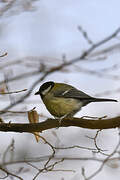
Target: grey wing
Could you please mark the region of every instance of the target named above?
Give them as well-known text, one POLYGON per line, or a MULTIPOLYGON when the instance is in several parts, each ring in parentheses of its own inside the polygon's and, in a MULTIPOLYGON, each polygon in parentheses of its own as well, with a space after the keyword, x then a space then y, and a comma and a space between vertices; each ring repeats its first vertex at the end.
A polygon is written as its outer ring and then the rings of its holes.
POLYGON ((64 91, 66 90, 61 90, 57 92, 54 93, 54 96, 59 97, 69 98, 73 98, 81 100, 88 100, 88 101, 94 98, 90 96, 83 92, 78 90, 75 88, 71 88, 71 89, 64 91))

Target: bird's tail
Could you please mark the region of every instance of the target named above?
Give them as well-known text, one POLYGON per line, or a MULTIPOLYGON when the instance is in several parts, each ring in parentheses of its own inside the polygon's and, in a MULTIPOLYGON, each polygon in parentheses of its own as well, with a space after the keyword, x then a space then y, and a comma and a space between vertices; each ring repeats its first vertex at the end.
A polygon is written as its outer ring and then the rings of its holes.
POLYGON ((93 101, 96 102, 106 102, 104 101, 108 102, 106 101, 111 102, 109 101, 114 102, 118 102, 118 101, 114 99, 110 99, 98 98, 94 98, 93 101))

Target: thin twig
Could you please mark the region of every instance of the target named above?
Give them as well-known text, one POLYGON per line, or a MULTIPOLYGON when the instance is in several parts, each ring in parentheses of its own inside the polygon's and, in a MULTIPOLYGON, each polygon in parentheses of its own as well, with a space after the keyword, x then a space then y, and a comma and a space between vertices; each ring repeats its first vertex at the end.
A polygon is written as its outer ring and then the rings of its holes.
POLYGON ((62 147, 54 147, 53 145, 54 149, 66 150, 64 149, 75 149, 73 148, 84 149, 94 151, 96 151, 98 149, 86 147, 77 145, 72 145, 74 146, 62 147))
POLYGON ((100 41, 99 41, 93 45, 80 55, 80 56, 69 61, 61 64, 61 65, 54 67, 45 72, 44 73, 42 77, 41 77, 36 81, 35 81, 29 89, 29 91, 17 101, 12 104, 7 106, 7 107, 3 109, 4 111, 9 109, 22 102, 28 97, 29 97, 29 96, 38 83, 39 83, 44 80, 47 76, 56 72, 62 69, 67 66, 71 65, 80 61, 81 60, 85 60, 86 56, 87 58, 89 54, 90 56, 91 52, 92 52, 97 48, 109 41, 117 36, 120 31, 120 29, 119 27, 116 31, 107 37, 103 39, 100 41))
POLYGON ((19 93, 25 91, 27 91, 27 89, 23 89, 23 90, 14 91, 10 92, 4 92, 0 93, 0 95, 9 94, 19 93))
POLYGON ((0 170, 1 170, 6 173, 6 176, 2 178, 0 178, 1 179, 7 178, 9 175, 17 178, 18 179, 22 180, 24 179, 19 176, 17 176, 17 175, 12 173, 5 169, 0 165, 0 170))
POLYGON ((120 145, 120 131, 119 133, 119 139, 117 144, 115 148, 111 154, 106 158, 104 160, 99 168, 92 174, 88 177, 86 177, 85 172, 84 170, 84 174, 83 175, 85 180, 89 180, 96 176, 97 174, 101 172, 103 168, 106 163, 117 151, 120 145))
POLYGON ((89 38, 88 33, 81 27, 83 26, 78 26, 78 29, 82 34, 85 39, 88 43, 88 44, 93 45, 93 41, 89 38))
POLYGON ((9 54, 7 52, 5 53, 1 55, 0 54, 0 58, 3 57, 7 56, 9 54))
POLYGON ((7 154, 10 150, 11 148, 13 153, 14 145, 14 140, 13 138, 11 142, 9 146, 8 144, 8 146, 3 154, 2 160, 2 164, 5 164, 7 154))

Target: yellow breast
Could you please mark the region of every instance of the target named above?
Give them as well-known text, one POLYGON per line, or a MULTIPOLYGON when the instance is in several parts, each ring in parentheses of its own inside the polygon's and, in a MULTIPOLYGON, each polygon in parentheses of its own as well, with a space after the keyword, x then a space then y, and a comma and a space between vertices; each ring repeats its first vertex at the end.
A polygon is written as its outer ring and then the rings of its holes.
POLYGON ((49 97, 45 98, 44 97, 43 101, 46 107, 51 114, 56 117, 60 117, 70 114, 74 114, 78 111, 79 111, 82 106, 83 105, 79 102, 78 101, 78 100, 70 98, 54 97, 50 97, 48 98, 49 97))

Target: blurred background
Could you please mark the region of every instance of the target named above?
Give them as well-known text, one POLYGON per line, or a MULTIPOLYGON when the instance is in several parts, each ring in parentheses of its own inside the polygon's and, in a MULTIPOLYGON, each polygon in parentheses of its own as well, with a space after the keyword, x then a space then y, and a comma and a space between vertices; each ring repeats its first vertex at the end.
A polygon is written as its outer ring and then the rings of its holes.
MULTIPOLYGON (((120 3, 118 0, 114 1, 80 0, 73 1, 69 0, 62 1, 34 0, 0 0, 0 55, 8 54, 0 59, 0 111, 5 111, 6 113, 0 115, 4 122, 21 123, 29 123, 26 112, 35 107, 40 116, 39 121, 43 121, 48 117, 52 117, 46 109, 40 98, 33 96, 43 82, 50 80, 58 82, 64 82, 70 84, 92 96, 110 98, 120 100, 120 37, 120 33, 104 43, 89 54, 86 58, 79 61, 50 74, 37 83, 34 83, 44 75, 44 73, 52 68, 79 57, 92 46, 114 33, 120 26, 119 18, 120 16, 120 3), (26 89, 28 91, 15 94, 2 95, 2 93, 16 91, 26 89), (16 102, 23 98, 21 103, 16 102), (29 92, 27 99, 25 95, 29 92)), ((33 135, 26 133, 6 133, 0 132, 0 139, 1 144, 0 148, 1 156, 1 165, 5 162, 11 162, 14 160, 24 160, 24 158, 32 158, 50 155, 52 150, 41 140, 37 143, 33 135), (14 138, 14 149, 11 143, 14 138)), ((81 173, 81 168, 84 167, 88 176, 95 171, 97 166, 99 169, 99 163, 95 161, 80 161, 79 157, 93 157, 93 152, 83 149, 72 148, 72 149, 57 150, 56 156, 61 157, 69 157, 78 158, 78 160, 66 160, 58 164, 55 168, 67 170, 63 171, 42 173, 35 179, 49 180, 57 179, 60 180, 72 179, 71 180, 85 179, 81 173)), ((95 148, 94 142, 85 136, 94 137, 96 134, 96 130, 91 130, 74 127, 63 128, 47 130, 40 134, 57 147, 64 147, 77 145, 95 148)), ((75 117, 87 116, 100 117, 106 116, 113 117, 120 115, 119 107, 120 103, 92 103, 82 109, 75 117)), ((114 150, 118 140, 118 132, 116 128, 109 130, 103 130, 98 137, 98 144, 101 149, 106 149, 108 154, 114 150)), ((33 179, 36 173, 36 169, 25 163, 21 164, 19 163, 8 166, 9 171, 19 174, 23 179, 33 179)), ((111 180, 114 178, 119 180, 120 174, 119 161, 115 161, 106 166, 102 172, 95 177, 98 180, 102 178, 111 180)), ((46 163, 40 160, 36 165, 40 168, 46 163)), ((100 158, 105 158, 99 153, 94 155, 100 158)), ((1 171, 0 176, 3 177, 4 173, 1 171)), ((11 178, 7 177, 8 180, 11 178)))

